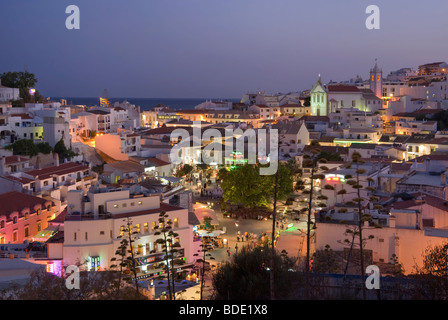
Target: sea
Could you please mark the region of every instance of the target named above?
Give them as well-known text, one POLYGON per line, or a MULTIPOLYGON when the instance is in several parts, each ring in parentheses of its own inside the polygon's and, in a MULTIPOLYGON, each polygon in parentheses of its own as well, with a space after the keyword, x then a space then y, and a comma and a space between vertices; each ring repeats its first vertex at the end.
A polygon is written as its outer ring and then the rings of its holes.
MULTIPOLYGON (((215 98, 108 98, 112 106, 116 102, 120 102, 127 101, 132 104, 138 107, 139 105, 141 111, 147 110, 151 109, 160 104, 162 104, 176 110, 189 110, 194 109, 194 107, 208 100, 217 101, 223 101, 240 102, 241 98, 225 99, 219 98, 213 99, 215 98)), ((100 105, 99 98, 85 97, 51 97, 51 101, 55 101, 59 102, 61 99, 65 99, 68 105, 84 105, 88 107, 100 105)))

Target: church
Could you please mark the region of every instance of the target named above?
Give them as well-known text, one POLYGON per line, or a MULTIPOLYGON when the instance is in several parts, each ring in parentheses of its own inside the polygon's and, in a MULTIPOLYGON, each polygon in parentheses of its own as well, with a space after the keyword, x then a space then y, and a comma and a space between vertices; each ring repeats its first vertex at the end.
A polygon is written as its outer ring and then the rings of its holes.
POLYGON ((375 65, 370 71, 370 75, 368 83, 361 87, 353 85, 339 84, 332 84, 326 85, 322 83, 321 77, 320 73, 317 81, 310 92, 311 115, 316 116, 326 116, 340 108, 355 108, 361 111, 368 112, 375 112, 382 108, 382 84, 383 80, 382 71, 378 66, 376 62, 375 65))

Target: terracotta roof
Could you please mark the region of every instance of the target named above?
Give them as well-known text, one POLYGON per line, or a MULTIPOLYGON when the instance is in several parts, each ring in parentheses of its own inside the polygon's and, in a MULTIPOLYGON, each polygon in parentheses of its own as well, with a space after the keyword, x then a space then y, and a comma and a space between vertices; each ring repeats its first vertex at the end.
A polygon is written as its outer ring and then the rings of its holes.
POLYGON ((328 85, 327 90, 330 92, 360 92, 360 91, 356 86, 340 85, 328 85))
POLYGON ((118 219, 137 216, 150 214, 159 213, 162 211, 168 211, 187 210, 184 208, 180 207, 171 205, 164 203, 160 203, 160 208, 144 210, 140 211, 123 213, 121 214, 114 214, 113 217, 114 219, 118 219))
POLYGON ((176 113, 179 114, 203 114, 208 112, 205 110, 192 109, 190 110, 177 110, 176 113))
POLYGON ((171 134, 171 133, 178 128, 174 127, 168 127, 164 125, 164 126, 157 128, 147 130, 142 133, 146 135, 159 134, 171 134))
POLYGON ((5 164, 7 165, 15 163, 24 162, 30 161, 29 160, 29 158, 20 156, 9 156, 5 158, 5 164))
POLYGON ((105 165, 107 170, 107 168, 111 168, 123 172, 143 172, 144 170, 144 166, 139 163, 129 160, 125 161, 121 161, 109 163, 105 165))
POLYGON ((310 122, 314 121, 325 122, 329 122, 329 117, 327 116, 317 116, 303 115, 299 120, 309 121, 310 122))
POLYGON ((28 171, 25 173, 39 179, 45 179, 49 178, 53 175, 62 175, 90 169, 89 168, 89 166, 83 165, 77 164, 79 163, 67 162, 69 163, 64 163, 58 166, 54 166, 41 169, 39 169, 28 171))
POLYGON ((148 161, 156 165, 157 166, 161 166, 170 165, 170 163, 159 159, 154 157, 153 158, 149 158, 148 161))
POLYGON ((395 202, 388 206, 386 207, 389 209, 420 209, 420 205, 426 204, 432 207, 434 207, 444 211, 448 211, 448 201, 445 200, 437 197, 426 194, 422 194, 422 200, 419 200, 415 199, 395 202))
POLYGON ((29 115, 25 113, 20 113, 18 114, 10 114, 11 117, 20 117, 22 119, 30 120, 34 118, 29 115))
POLYGON ((424 155, 416 158, 414 159, 418 162, 423 162, 427 159, 432 160, 438 161, 436 160, 443 161, 448 161, 448 155, 438 155, 433 154, 429 155, 424 155))
POLYGON ((30 179, 23 177, 7 176, 2 177, 9 180, 17 181, 23 184, 28 184, 35 181, 34 179, 30 179))
POLYGON ((35 205, 39 205, 43 208, 45 208, 47 204, 52 203, 51 201, 41 198, 29 195, 19 192, 15 191, 11 191, 6 193, 0 194, 0 216, 5 216, 9 219, 10 214, 14 212, 19 212, 25 208, 29 208, 33 213, 35 205))
POLYGON ((67 209, 65 209, 58 215, 57 215, 55 219, 49 221, 49 222, 62 223, 64 222, 67 215, 67 209))

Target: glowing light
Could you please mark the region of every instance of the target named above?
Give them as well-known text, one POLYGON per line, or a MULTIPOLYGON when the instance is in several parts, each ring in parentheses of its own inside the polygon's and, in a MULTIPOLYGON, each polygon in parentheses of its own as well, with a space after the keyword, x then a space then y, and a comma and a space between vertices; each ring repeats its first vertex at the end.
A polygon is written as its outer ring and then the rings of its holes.
POLYGON ((30 95, 34 95, 36 91, 36 89, 30 89, 29 91, 30 95))

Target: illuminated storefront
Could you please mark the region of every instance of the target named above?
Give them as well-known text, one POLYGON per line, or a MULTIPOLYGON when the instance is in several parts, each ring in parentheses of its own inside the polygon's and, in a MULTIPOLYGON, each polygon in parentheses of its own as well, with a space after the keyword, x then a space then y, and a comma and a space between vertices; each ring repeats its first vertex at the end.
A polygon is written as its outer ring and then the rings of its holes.
MULTIPOLYGON (((149 255, 138 258, 135 259, 137 269, 140 269, 140 273, 145 273, 137 277, 137 279, 144 279, 163 274, 166 263, 166 253, 158 253, 149 255)), ((191 268, 192 265, 185 265, 184 249, 178 249, 178 251, 173 253, 175 270, 178 272, 183 270, 187 268, 191 268)))

